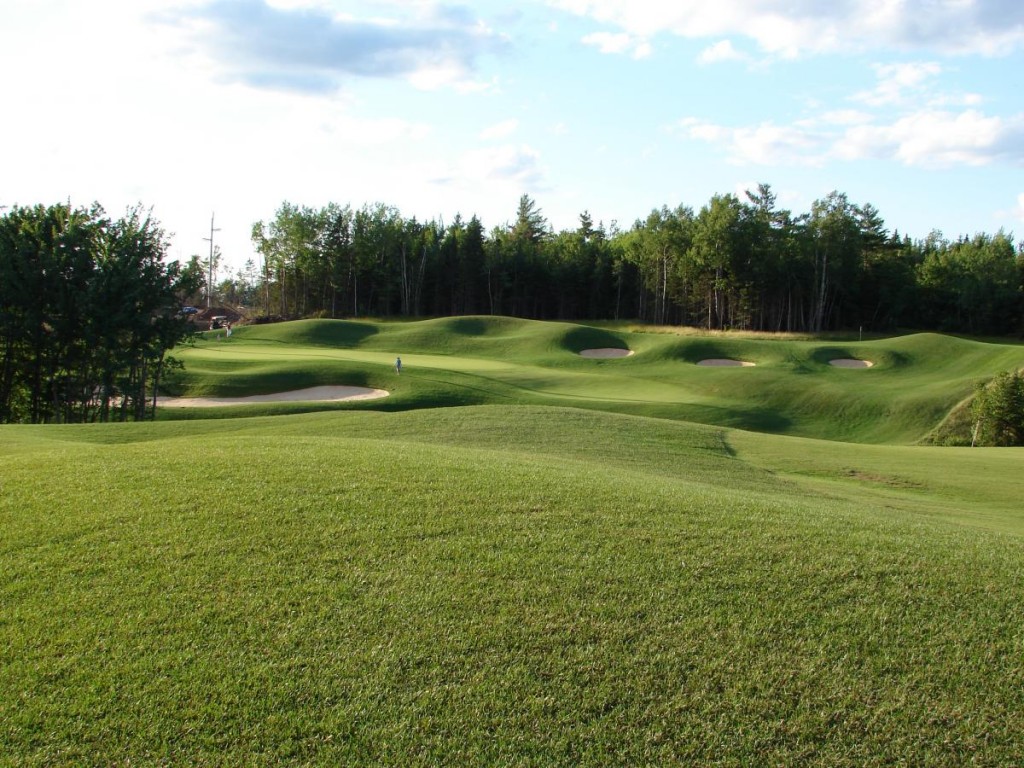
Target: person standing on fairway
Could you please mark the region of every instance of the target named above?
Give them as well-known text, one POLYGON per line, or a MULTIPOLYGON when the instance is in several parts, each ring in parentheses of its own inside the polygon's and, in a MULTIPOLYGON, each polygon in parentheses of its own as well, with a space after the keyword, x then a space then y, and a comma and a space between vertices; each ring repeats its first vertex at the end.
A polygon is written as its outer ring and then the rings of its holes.
POLYGON ((397 357, 395 363, 395 368, 396 374, 400 375, 402 368, 402 362, 400 357, 397 357))

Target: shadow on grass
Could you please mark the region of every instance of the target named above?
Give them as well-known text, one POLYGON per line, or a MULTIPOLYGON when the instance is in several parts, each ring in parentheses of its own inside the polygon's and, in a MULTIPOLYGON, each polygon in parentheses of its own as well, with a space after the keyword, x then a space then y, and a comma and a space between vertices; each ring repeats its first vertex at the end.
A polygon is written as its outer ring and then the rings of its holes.
POLYGON ((372 324, 356 321, 334 320, 312 320, 288 323, 286 329, 281 325, 272 325, 250 326, 239 330, 238 338, 245 341, 296 346, 358 347, 369 338, 379 333, 378 327, 372 324), (286 336, 281 335, 286 332, 286 336))
POLYGON ((562 348, 577 354, 585 349, 601 349, 605 348, 628 349, 628 344, 622 340, 621 336, 605 329, 582 326, 568 330, 564 335, 561 344, 562 348))
POLYGON ((818 365, 828 366, 832 360, 850 359, 868 361, 872 363, 871 368, 901 368, 912 364, 912 356, 902 352, 875 348, 871 349, 854 344, 846 347, 832 346, 819 347, 811 353, 811 360, 818 365))
POLYGON ((673 346, 673 357, 695 364, 703 360, 714 359, 734 359, 736 355, 735 350, 731 349, 728 344, 724 344, 714 339, 701 339, 697 340, 689 340, 673 346))

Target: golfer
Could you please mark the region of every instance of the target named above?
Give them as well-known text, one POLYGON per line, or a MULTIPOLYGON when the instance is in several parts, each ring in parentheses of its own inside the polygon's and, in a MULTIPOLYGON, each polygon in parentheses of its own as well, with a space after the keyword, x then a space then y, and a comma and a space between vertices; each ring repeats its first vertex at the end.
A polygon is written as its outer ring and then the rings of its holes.
POLYGON ((400 375, 402 368, 402 362, 400 357, 397 357, 395 363, 395 368, 396 374, 400 375))

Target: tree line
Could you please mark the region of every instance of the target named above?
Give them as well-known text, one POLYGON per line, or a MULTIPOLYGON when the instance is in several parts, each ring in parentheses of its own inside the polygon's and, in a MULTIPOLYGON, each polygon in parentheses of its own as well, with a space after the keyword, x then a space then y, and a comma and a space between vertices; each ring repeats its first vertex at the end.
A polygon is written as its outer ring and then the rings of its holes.
POLYGON ((165 262, 168 243, 164 232, 148 212, 136 207, 117 220, 106 215, 98 204, 88 208, 60 205, 11 208, 0 217, 0 422, 44 423, 141 420, 152 413, 161 376, 175 362, 166 354, 190 333, 181 312, 181 298, 197 291, 203 279, 196 269, 165 262))
POLYGON ((380 203, 357 208, 333 203, 318 209, 282 203, 272 220, 253 224, 252 240, 262 260, 259 268, 251 262, 220 290, 279 316, 428 316, 491 314, 540 319, 636 319, 647 323, 768 331, 815 332, 856 328, 879 331, 910 328, 981 334, 1004 334, 1024 331, 1024 246, 1002 231, 949 240, 936 230, 919 241, 889 231, 875 206, 854 204, 844 193, 832 192, 799 215, 780 208, 772 189, 764 183, 744 196, 716 195, 700 209, 662 206, 625 229, 596 222, 584 211, 575 229, 553 232, 533 198, 522 196, 513 222, 487 230, 475 215, 467 221, 458 215, 449 223, 404 218, 397 208, 380 203))
MULTIPOLYGON (((798 216, 779 208, 770 186, 760 185, 741 201, 736 195, 716 195, 697 212, 685 206, 658 208, 626 230, 596 222, 584 211, 575 229, 554 232, 531 197, 521 196, 514 222, 486 231, 479 219, 420 222, 387 205, 304 207, 283 203, 272 221, 255 223, 251 236, 262 258, 260 268, 251 263, 219 287, 224 298, 285 317, 505 315, 542 319, 634 319, 652 323, 772 331, 819 331, 859 327, 870 330, 910 328, 997 335, 1024 331, 1024 248, 1002 231, 949 241, 936 231, 922 241, 888 232, 878 211, 835 191, 798 216)), ((175 362, 167 353, 189 335, 181 307, 205 287, 205 267, 196 256, 186 265, 165 261, 168 237, 147 211, 137 207, 115 220, 97 205, 85 209, 59 205, 11 208, 0 216, 0 422, 62 422, 142 419, 152 412, 161 377, 175 362)))

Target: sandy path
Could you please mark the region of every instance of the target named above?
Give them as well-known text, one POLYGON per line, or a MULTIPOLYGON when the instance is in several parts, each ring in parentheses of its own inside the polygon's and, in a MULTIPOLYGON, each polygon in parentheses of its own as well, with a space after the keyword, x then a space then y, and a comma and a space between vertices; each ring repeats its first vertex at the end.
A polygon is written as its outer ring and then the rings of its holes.
POLYGON ((595 349, 590 349, 579 351, 580 356, 587 358, 603 359, 620 358, 631 356, 635 353, 631 350, 616 348, 599 348, 595 349))
POLYGON ((319 386, 310 388, 285 392, 231 398, 227 397, 208 398, 204 397, 180 398, 158 397, 158 405, 169 407, 209 407, 253 403, 280 402, 328 402, 366 400, 386 397, 390 394, 385 390, 348 386, 319 386))

